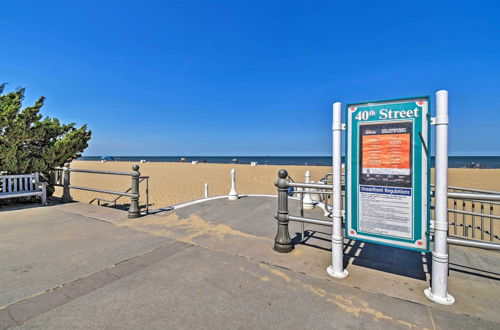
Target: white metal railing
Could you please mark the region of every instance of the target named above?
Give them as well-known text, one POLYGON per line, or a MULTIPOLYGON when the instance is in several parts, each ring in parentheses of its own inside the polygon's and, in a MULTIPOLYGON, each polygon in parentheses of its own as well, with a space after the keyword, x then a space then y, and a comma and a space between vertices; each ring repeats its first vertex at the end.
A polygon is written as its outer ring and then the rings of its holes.
MULTIPOLYGON (((500 242, 500 192, 495 191, 449 186, 448 189, 448 211, 449 233, 450 236, 483 241, 500 242)), ((434 193, 432 190, 431 197, 431 217, 434 218, 434 193)))
MULTIPOLYGON (((449 235, 453 237, 471 239, 479 241, 487 241, 499 243, 500 239, 500 192, 498 191, 469 188, 454 186, 448 186, 448 209, 449 235)), ((322 185, 293 182, 289 186, 296 187, 319 189, 318 191, 312 190, 294 190, 292 195, 302 195, 306 193, 313 194, 318 194, 320 198, 319 202, 326 204, 331 194, 332 185, 328 184, 322 185)), ((435 219, 434 210, 434 190, 431 191, 431 219, 435 219)), ((327 183, 331 181, 332 173, 328 173, 319 181, 327 183)), ((343 196, 345 193, 344 181, 342 188, 343 196)), ((431 190, 435 186, 431 185, 431 190)))

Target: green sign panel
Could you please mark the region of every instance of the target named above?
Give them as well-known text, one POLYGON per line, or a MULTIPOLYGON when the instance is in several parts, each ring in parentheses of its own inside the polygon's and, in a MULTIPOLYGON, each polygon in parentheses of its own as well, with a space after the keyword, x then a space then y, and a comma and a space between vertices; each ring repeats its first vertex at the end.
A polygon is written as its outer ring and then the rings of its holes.
POLYGON ((347 127, 346 190, 347 194, 346 205, 346 237, 359 240, 421 251, 429 251, 429 184, 428 180, 430 168, 427 148, 429 139, 429 97, 417 97, 415 98, 360 103, 347 105, 347 127))

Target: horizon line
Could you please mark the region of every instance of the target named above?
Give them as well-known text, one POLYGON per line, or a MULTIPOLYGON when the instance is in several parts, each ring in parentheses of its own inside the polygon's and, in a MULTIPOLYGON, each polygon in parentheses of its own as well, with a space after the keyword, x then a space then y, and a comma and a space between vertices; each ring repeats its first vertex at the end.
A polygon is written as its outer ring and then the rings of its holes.
MULTIPOLYGON (((199 154, 201 155, 167 155, 120 155, 104 154, 99 155, 83 155, 80 157, 101 157, 105 156, 118 157, 332 157, 332 155, 205 155, 199 154)), ((500 155, 448 155, 448 157, 500 157, 500 155)), ((435 157, 435 155, 431 155, 431 157, 435 157)))

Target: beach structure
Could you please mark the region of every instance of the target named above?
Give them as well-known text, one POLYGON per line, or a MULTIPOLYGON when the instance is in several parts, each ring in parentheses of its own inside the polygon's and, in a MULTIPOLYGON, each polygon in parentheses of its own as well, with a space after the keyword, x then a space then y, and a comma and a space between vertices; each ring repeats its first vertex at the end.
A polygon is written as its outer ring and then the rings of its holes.
POLYGON ((238 198, 238 194, 236 190, 236 172, 234 168, 231 171, 231 187, 230 191, 228 195, 228 199, 231 200, 237 200, 238 198))
MULTIPOLYGON (((305 188, 305 193, 303 193, 303 199, 304 209, 308 210, 314 208, 314 204, 310 194, 309 193, 309 189, 307 188, 305 188)), ((310 171, 306 171, 305 174, 305 183, 311 183, 311 175, 310 171)))
MULTIPOLYGON (((430 220, 430 212, 419 214, 421 219, 415 219, 409 214, 408 219, 414 219, 416 226, 422 226, 425 236, 417 237, 414 246, 411 240, 416 239, 411 235, 409 244, 386 240, 382 235, 373 235, 371 239, 361 239, 365 241, 403 247, 414 250, 428 251, 425 245, 433 239, 431 287, 424 290, 425 296, 430 300, 443 305, 452 305, 455 301, 454 297, 448 293, 448 283, 449 265, 448 244, 456 244, 464 246, 479 247, 494 250, 500 250, 500 244, 448 237, 448 231, 450 227, 448 213, 449 198, 461 198, 467 200, 474 200, 481 203, 481 212, 461 211, 472 216, 472 223, 475 216, 481 216, 481 238, 485 234, 484 217, 488 215, 484 210, 484 204, 489 202, 493 211, 493 203, 500 201, 500 194, 492 192, 486 194, 465 192, 450 192, 447 185, 448 131, 448 91, 438 91, 436 95, 436 117, 430 121, 436 128, 436 184, 432 195, 426 183, 414 191, 415 183, 405 181, 405 177, 413 174, 401 170, 391 172, 390 178, 397 178, 394 184, 400 183, 409 188, 373 187, 365 185, 360 188, 349 189, 348 199, 372 208, 384 204, 384 198, 390 202, 382 208, 384 212, 388 212, 383 220, 376 220, 381 224, 389 218, 394 217, 400 223, 404 210, 388 206, 396 200, 398 207, 405 202, 405 195, 417 195, 423 192, 424 197, 420 199, 424 206, 418 212, 428 210, 427 201, 433 195, 435 200, 434 219, 430 220), (355 197, 360 192, 378 193, 378 189, 389 197, 381 196, 355 197), (433 230, 434 237, 430 237, 430 230, 433 230)), ((351 238, 358 239, 352 225, 353 212, 348 202, 347 221, 341 208, 344 203, 342 196, 341 165, 341 141, 342 131, 345 127, 341 121, 341 104, 337 102, 333 106, 333 172, 332 185, 290 182, 286 170, 279 171, 276 185, 278 189, 278 208, 276 217, 278 225, 274 246, 275 251, 286 253, 294 249, 287 229, 289 221, 332 227, 332 261, 327 270, 328 274, 336 278, 345 278, 349 274, 344 267, 343 226, 351 238), (333 192, 333 221, 304 217, 301 209, 301 216, 290 215, 288 209, 288 188, 317 189, 314 194, 323 194, 327 185, 333 192)), ((423 97, 407 100, 385 102, 378 109, 382 119, 418 116, 420 109, 425 114, 428 105, 423 97), (405 104, 411 107, 409 111, 402 110, 405 104), (391 105, 395 108, 400 110, 393 112, 391 105)), ((356 115, 359 120, 368 120, 370 116, 377 116, 377 111, 364 109, 376 106, 377 102, 372 102, 366 108, 361 105, 348 107, 352 117, 356 115)), ((404 133, 408 130, 398 121, 399 127, 393 129, 386 120, 380 133, 404 133)), ((371 141, 370 150, 376 150, 375 157, 380 157, 381 152, 374 149, 377 145, 371 142, 376 133, 376 126, 363 126, 369 128, 367 141, 371 141)), ((363 171, 371 182, 378 177, 372 174, 383 173, 383 170, 363 171)), ((424 133, 420 133, 420 141, 426 142, 425 137, 428 133, 425 123, 421 121, 424 133)), ((359 159, 358 155, 353 161, 349 160, 351 151, 348 147, 348 163, 350 169, 359 159)), ((490 239, 494 239, 493 220, 497 217, 490 217, 490 239)), ((364 217, 369 217, 381 210, 374 209, 365 211, 364 217)), ((425 157, 422 168, 424 176, 421 180, 425 179, 429 172, 425 167, 427 161, 425 157)), ((350 170, 350 175, 344 186, 350 184, 353 172, 357 175, 358 169, 350 170)), ((410 142, 410 135, 400 137, 410 142)), ((424 149, 426 155, 428 146, 424 144, 420 147, 424 149)), ((398 155, 398 162, 403 158, 401 151, 398 155)), ((473 222, 472 229, 475 233, 477 227, 473 222)), ((356 227, 360 233, 364 227, 356 227)), ((409 199, 408 203, 412 206, 413 200, 409 199)), ((464 232, 468 226, 464 221, 464 232)), ((378 121, 374 121, 375 125, 380 125, 378 121)), ((379 229, 379 233, 388 232, 379 229)), ((383 136, 378 141, 385 141, 383 136)), ((457 220, 452 225, 457 226, 457 220)))
POLYGON ((112 204, 116 207, 118 199, 122 197, 130 197, 130 205, 128 211, 128 218, 134 218, 139 217, 141 214, 139 203, 140 194, 139 189, 140 182, 146 181, 146 215, 149 210, 149 176, 141 176, 138 165, 133 165, 131 172, 93 170, 79 169, 73 169, 70 167, 70 163, 65 163, 63 169, 55 169, 54 172, 55 179, 54 186, 62 187, 63 190, 61 198, 62 202, 67 203, 72 201, 71 193, 71 189, 81 190, 107 194, 119 196, 113 200, 109 200, 101 198, 95 198, 91 200, 89 204, 96 202, 99 206, 103 203, 112 204), (124 192, 88 187, 72 185, 71 182, 71 173, 81 173, 105 175, 130 176, 131 180, 131 187, 124 192))
POLYGON ((15 198, 34 196, 39 196, 43 205, 47 205, 47 190, 46 192, 47 182, 40 182, 40 178, 39 173, 33 173, 31 174, 9 175, 0 175, 0 199, 15 198))
POLYGON ((204 186, 204 198, 208 198, 209 194, 209 187, 208 183, 205 183, 204 186))

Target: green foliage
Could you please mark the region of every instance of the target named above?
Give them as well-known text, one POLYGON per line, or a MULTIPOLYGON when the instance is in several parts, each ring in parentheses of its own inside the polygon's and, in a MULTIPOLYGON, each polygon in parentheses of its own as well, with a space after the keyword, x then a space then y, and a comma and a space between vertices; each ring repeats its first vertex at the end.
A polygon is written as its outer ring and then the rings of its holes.
MULTIPOLYGON (((0 96, 0 171, 9 174, 19 174, 39 172, 48 179, 49 170, 55 167, 61 166, 68 160, 78 158, 87 146, 91 136, 91 132, 85 124, 79 128, 75 128, 75 123, 63 124, 56 118, 43 118, 39 112, 44 102, 44 97, 40 97, 33 106, 22 109, 22 103, 24 96, 24 89, 23 89, 0 96)), ((0 84, 0 95, 4 88, 4 84, 0 84)))

